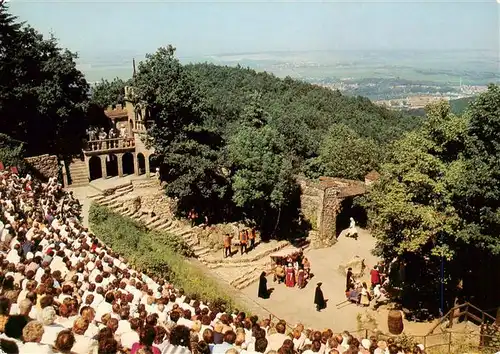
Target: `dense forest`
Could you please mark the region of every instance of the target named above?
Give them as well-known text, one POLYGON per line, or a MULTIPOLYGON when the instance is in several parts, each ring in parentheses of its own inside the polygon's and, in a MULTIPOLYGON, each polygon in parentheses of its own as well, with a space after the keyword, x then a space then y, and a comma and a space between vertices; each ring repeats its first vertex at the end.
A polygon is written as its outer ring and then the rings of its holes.
MULTIPOLYGON (((387 110, 362 97, 347 97, 335 91, 288 78, 280 79, 269 73, 260 73, 247 68, 199 64, 181 65, 172 46, 160 49, 140 63, 136 76, 127 82, 136 88, 135 100, 143 102, 156 124, 148 131, 155 149, 161 153, 163 165, 162 177, 167 181, 167 194, 178 199, 181 213, 193 209, 215 221, 242 218, 257 225, 264 233, 269 235, 290 234, 290 227, 297 219, 295 175, 302 174, 314 178, 323 175, 355 179, 361 179, 383 161, 388 144, 421 124, 422 119, 387 110)), ((117 79, 112 82, 104 81, 94 88, 92 101, 102 107, 122 102, 124 81, 117 79)))
POLYGON ((294 179, 299 173, 313 178, 322 175, 359 179, 372 169, 379 170, 381 178, 361 202, 368 212, 371 231, 377 239, 377 253, 388 262, 394 260, 395 270, 401 264, 406 270, 399 280, 403 293, 402 301, 409 306, 447 309, 455 299, 468 300, 485 308, 497 306, 500 301, 500 237, 500 137, 500 86, 494 85, 470 103, 463 114, 454 114, 448 103, 440 102, 427 107, 425 117, 417 118, 376 106, 364 97, 345 97, 338 92, 290 79, 279 79, 270 74, 239 67, 234 68, 203 64, 181 65, 173 47, 161 48, 139 64, 137 74, 129 80, 104 81, 92 89, 92 97, 88 97, 89 88, 82 73, 76 69, 75 54, 60 48, 54 38, 45 39, 35 30, 11 17, 5 4, 0 7, 0 160, 13 165, 25 155, 50 153, 65 157, 81 152, 81 141, 89 124, 103 124, 102 108, 124 101, 124 85, 132 84, 136 94, 129 98, 144 105, 154 123, 149 129, 150 142, 161 158, 162 177, 166 182, 166 193, 178 201, 180 214, 194 208, 211 222, 222 220, 242 220, 259 228, 265 237, 297 236, 301 218, 297 202, 298 190, 294 179))

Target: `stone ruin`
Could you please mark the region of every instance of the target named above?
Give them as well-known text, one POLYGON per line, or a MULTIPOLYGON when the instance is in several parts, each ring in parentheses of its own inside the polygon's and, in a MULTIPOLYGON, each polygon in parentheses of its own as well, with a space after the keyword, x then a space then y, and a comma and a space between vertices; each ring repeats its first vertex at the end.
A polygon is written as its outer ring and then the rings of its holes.
POLYGON ((310 180, 302 177, 298 177, 297 181, 301 189, 301 196, 300 198, 302 214, 305 220, 310 223, 311 229, 309 236, 311 243, 311 247, 316 248, 331 247, 336 241, 336 220, 342 209, 342 201, 347 198, 362 195, 366 192, 366 184, 360 181, 328 177, 321 177, 316 181, 310 180))

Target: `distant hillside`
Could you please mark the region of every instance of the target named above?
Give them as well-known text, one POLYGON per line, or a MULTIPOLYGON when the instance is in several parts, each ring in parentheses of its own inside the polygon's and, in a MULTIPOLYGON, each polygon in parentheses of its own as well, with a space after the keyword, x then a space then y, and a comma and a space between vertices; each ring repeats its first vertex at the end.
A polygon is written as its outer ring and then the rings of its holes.
POLYGON ((415 128, 420 124, 420 120, 400 112, 391 111, 385 108, 375 105, 367 98, 346 96, 337 91, 288 78, 282 79, 268 73, 240 67, 220 66, 206 63, 186 65, 186 69, 195 76, 210 104, 221 118, 217 124, 234 122, 247 104, 249 95, 256 91, 261 93, 263 109, 273 118, 274 125, 290 139, 290 143, 300 147, 304 155, 314 155, 320 142, 331 125, 337 123, 344 123, 363 137, 371 138, 380 143, 385 143, 399 137, 404 132, 415 128))
POLYGON ((460 99, 452 100, 451 99, 450 104, 452 112, 459 115, 463 113, 466 109, 469 103, 475 99, 475 97, 465 97, 460 99))
MULTIPOLYGON (((468 104, 476 98, 474 97, 466 97, 464 98, 457 99, 453 100, 450 100, 450 104, 451 110, 454 114, 459 115, 463 114, 467 108, 468 104)), ((405 111, 407 114, 418 117, 425 117, 426 113, 424 108, 419 108, 415 109, 409 109, 405 111)))

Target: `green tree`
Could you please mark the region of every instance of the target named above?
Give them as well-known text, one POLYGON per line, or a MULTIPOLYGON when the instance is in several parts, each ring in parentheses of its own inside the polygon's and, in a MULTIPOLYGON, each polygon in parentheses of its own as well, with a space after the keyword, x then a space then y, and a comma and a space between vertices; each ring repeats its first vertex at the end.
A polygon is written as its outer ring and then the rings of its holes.
POLYGON ((106 109, 110 106, 115 106, 119 104, 125 105, 125 86, 130 85, 132 80, 125 81, 119 78, 115 78, 111 83, 110 81, 103 79, 92 87, 91 103, 95 104, 102 109, 106 109))
POLYGON ((449 103, 440 102, 427 107, 427 120, 421 130, 409 133, 391 147, 387 162, 382 165, 380 181, 370 190, 368 208, 372 232, 377 239, 377 253, 388 260, 396 259, 401 263, 406 265, 406 280, 401 278, 405 304, 409 306, 439 306, 440 264, 445 266, 445 280, 448 289, 453 289, 461 275, 457 264, 461 259, 461 254, 466 241, 462 232, 462 222, 454 200, 454 187, 462 172, 463 163, 461 156, 466 139, 467 119, 450 114, 449 103), (421 301, 426 305, 421 305, 417 301, 421 301))
POLYGON ((354 131, 344 124, 335 124, 329 130, 319 149, 319 156, 315 162, 309 163, 309 166, 316 164, 318 160, 322 167, 320 170, 323 175, 352 179, 363 179, 366 174, 370 171, 377 168, 380 160, 381 150, 373 140, 361 137, 354 131))
POLYGON ((167 181, 166 190, 167 194, 178 199, 180 213, 193 208, 210 217, 222 217, 224 208, 215 207, 226 198, 228 182, 223 172, 220 150, 224 142, 218 134, 205 128, 203 124, 208 115, 208 111, 193 79, 174 55, 176 49, 169 45, 167 48, 161 48, 155 53, 147 56, 146 60, 140 63, 134 82, 137 99, 145 104, 149 116, 155 122, 148 132, 156 153, 161 156, 164 167, 163 177, 167 181))
POLYGON ((468 119, 468 135, 464 150, 463 159, 457 168, 457 178, 454 185, 454 200, 463 224, 461 235, 467 245, 463 251, 460 262, 464 273, 464 292, 467 297, 485 308, 497 306, 500 301, 500 292, 497 282, 500 278, 500 137, 498 133, 500 129, 500 86, 491 84, 486 92, 481 94, 470 104, 465 114, 468 119))
POLYGON ((24 147, 22 142, 16 141, 4 134, 0 133, 0 160, 6 168, 9 167, 17 167, 23 169, 25 168, 24 155, 24 147))
POLYGON ((256 223, 263 232, 268 234, 275 234, 282 217, 281 212, 290 202, 290 197, 294 189, 292 157, 286 153, 288 149, 284 143, 283 136, 268 124, 268 116, 259 102, 259 95, 252 95, 250 104, 243 110, 242 125, 235 134, 231 136, 227 146, 228 156, 232 164, 233 171, 232 182, 233 200, 237 207, 241 208, 245 217, 256 223))
POLYGON ((17 23, 16 18, 9 14, 5 4, 0 4, 0 124, 2 131, 17 140, 24 142, 28 154, 54 153, 60 155, 67 155, 80 152, 81 145, 75 143, 85 136, 88 85, 83 75, 76 67, 75 60, 77 56, 69 51, 60 49, 55 38, 46 39, 31 27, 17 23))

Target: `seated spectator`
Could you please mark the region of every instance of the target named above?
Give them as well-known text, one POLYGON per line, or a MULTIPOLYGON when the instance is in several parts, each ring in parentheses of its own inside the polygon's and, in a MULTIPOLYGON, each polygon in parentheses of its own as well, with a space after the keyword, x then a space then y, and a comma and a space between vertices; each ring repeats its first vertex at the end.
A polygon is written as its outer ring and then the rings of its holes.
POLYGON ((85 319, 81 317, 74 321, 73 329, 73 333, 75 340, 72 350, 77 353, 88 353, 92 351, 97 346, 97 342, 91 338, 85 337, 85 332, 88 330, 89 322, 85 319))
POLYGON ((99 340, 98 350, 98 354, 110 354, 117 353, 118 347, 118 343, 115 339, 111 338, 107 338, 100 341, 99 340))
POLYGON ((63 330, 57 334, 57 337, 53 345, 54 350, 56 353, 69 354, 75 354, 72 350, 73 347, 75 342, 75 338, 73 334, 70 330, 63 330))
POLYGON ((156 334, 154 328, 150 327, 146 327, 141 331, 140 336, 140 340, 132 345, 131 352, 131 354, 135 354, 139 349, 144 348, 150 349, 153 353, 154 354, 161 354, 161 352, 157 347, 153 346, 156 334))
POLYGON ((53 345, 56 340, 59 333, 60 332, 65 329, 63 326, 56 323, 55 322, 57 315, 53 307, 47 307, 42 310, 41 316, 41 321, 44 327, 44 333, 41 340, 41 343, 49 345, 53 345))
POLYGON ((190 332, 188 328, 184 326, 177 326, 172 329, 169 338, 169 344, 162 350, 161 354, 190 354, 191 352, 189 345, 190 345, 190 332))
POLYGON ((5 326, 9 318, 11 303, 9 299, 5 297, 0 297, 0 333, 3 333, 5 330, 5 326))
POLYGON ((236 334, 234 331, 230 330, 224 333, 223 343, 214 345, 212 352, 212 354, 223 354, 229 349, 234 348, 234 344, 236 340, 236 334))
POLYGON ((14 354, 18 354, 20 353, 19 348, 16 342, 14 341, 8 340, 1 338, 0 339, 0 349, 3 353, 14 354))
POLYGON ((22 344, 22 336, 24 328, 28 322, 24 316, 20 315, 15 315, 9 317, 5 326, 5 335, 15 341, 18 345, 22 344))
POLYGON ((51 348, 47 345, 40 343, 44 332, 44 328, 43 324, 37 321, 31 321, 24 327, 23 331, 23 335, 24 343, 21 348, 21 352, 26 353, 52 354, 53 352, 51 348))

